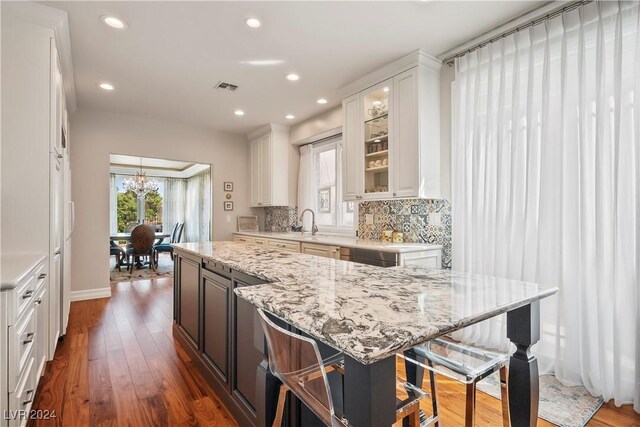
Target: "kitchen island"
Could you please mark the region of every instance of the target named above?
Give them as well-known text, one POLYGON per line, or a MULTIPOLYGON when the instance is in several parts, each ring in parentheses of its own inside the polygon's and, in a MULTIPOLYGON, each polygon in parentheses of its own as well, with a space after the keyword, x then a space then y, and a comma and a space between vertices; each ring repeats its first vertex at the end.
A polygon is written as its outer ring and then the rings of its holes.
MULTIPOLYGON (((531 283, 411 267, 385 268, 276 250, 249 244, 227 242, 174 244, 176 256, 174 318, 176 335, 202 363, 202 367, 221 392, 227 393, 222 398, 242 425, 270 425, 277 397, 277 380, 268 372, 263 337, 255 305, 275 315, 281 324, 296 332, 305 334, 325 345, 345 353, 344 393, 344 415, 354 426, 390 426, 395 420, 395 375, 396 355, 420 343, 500 314, 507 313, 507 335, 517 348, 510 362, 509 390, 512 425, 534 425, 537 421, 538 389, 537 362, 528 350, 539 338, 539 301, 557 292, 557 288, 543 288, 531 283)), ((294 414, 289 418, 295 424, 294 414)))

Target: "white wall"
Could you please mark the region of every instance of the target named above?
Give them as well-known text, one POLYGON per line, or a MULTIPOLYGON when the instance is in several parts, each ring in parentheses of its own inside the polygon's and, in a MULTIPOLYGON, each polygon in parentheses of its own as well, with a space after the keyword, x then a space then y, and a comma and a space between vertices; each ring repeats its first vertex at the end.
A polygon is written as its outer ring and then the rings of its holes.
POLYGON ((72 280, 72 292, 109 288, 109 253, 108 246, 109 224, 109 157, 111 153, 186 161, 212 164, 212 189, 213 193, 212 226, 214 240, 229 240, 236 227, 236 215, 252 213, 249 207, 249 148, 245 137, 185 125, 85 109, 80 109, 70 116, 70 151, 72 174, 72 195, 76 210, 76 223, 73 235, 72 280), (223 181, 232 181, 234 185, 233 197, 234 211, 226 213, 223 209, 223 181), (227 214, 231 216, 231 222, 226 222, 227 214))
POLYGON ((290 128, 290 143, 297 145, 311 141, 314 137, 327 131, 342 126, 343 120, 341 105, 329 110, 312 117, 295 125, 290 128))

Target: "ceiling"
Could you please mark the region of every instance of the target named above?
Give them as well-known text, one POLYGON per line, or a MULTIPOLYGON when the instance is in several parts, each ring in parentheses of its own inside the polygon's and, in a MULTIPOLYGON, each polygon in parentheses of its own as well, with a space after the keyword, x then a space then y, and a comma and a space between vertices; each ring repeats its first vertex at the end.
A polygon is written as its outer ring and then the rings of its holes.
POLYGON ((79 108, 89 108, 186 123, 237 133, 246 133, 268 122, 291 125, 340 104, 338 89, 389 62, 417 49, 438 55, 547 2, 543 1, 472 1, 334 2, 198 2, 130 1, 110 2, 78 1, 56 2, 44 4, 68 11, 74 69, 79 108), (103 15, 114 15, 127 21, 128 30, 113 30, 98 20, 103 15), (238 85, 236 92, 215 90, 213 85, 220 80, 238 85), (248 17, 258 17, 263 25, 256 29, 248 28, 243 21, 248 17), (251 60, 282 60, 280 64, 258 66, 246 64, 251 60), (98 82, 111 82, 116 89, 108 93, 98 87, 98 82), (286 80, 285 74, 296 72, 302 77, 297 83, 286 80), (326 97, 328 103, 320 106, 315 100, 326 97), (246 114, 240 117, 233 115, 237 108, 246 114), (284 119, 287 114, 296 115, 294 120, 284 119))
POLYGON ((160 177, 188 178, 197 174, 209 168, 209 165, 189 162, 162 159, 112 154, 110 156, 110 173, 122 175, 133 175, 140 170, 141 166, 143 171, 149 176, 160 177))

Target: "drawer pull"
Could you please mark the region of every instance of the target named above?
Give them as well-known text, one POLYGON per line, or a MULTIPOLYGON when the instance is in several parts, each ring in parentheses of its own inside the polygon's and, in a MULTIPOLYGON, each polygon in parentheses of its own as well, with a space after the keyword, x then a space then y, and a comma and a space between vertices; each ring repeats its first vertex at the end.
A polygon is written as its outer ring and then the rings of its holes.
POLYGON ((287 245, 281 244, 276 244, 278 247, 285 248, 286 246, 287 245))
POLYGON ((44 279, 46 277, 46 273, 42 273, 38 275, 38 279, 44 279))
POLYGON ((31 332, 26 334, 26 338, 27 339, 23 340, 23 345, 29 344, 30 343, 34 341, 35 332, 31 332))
POLYGON ((262 241, 257 241, 254 243, 262 245, 264 242, 262 241))
POLYGON ((21 297, 23 299, 27 299, 31 297, 33 295, 34 291, 32 290, 28 290, 28 291, 24 293, 21 297))
POLYGON ((33 389, 26 391, 27 400, 26 400, 22 402, 22 406, 25 406, 31 403, 32 403, 34 395, 34 389, 33 389))

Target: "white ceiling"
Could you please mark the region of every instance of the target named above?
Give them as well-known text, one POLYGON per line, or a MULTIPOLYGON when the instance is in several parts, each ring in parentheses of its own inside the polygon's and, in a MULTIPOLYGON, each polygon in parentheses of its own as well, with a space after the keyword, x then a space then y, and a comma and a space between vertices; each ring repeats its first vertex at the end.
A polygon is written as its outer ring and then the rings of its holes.
POLYGON ((122 175, 135 175, 141 168, 148 176, 159 177, 188 178, 202 172, 210 167, 211 165, 188 162, 153 158, 128 156, 126 155, 110 154, 110 173, 122 175))
POLYGON ((75 78, 79 108, 90 108, 193 124, 231 132, 246 133, 268 122, 291 125, 340 104, 338 88, 418 48, 437 56, 523 13, 547 3, 543 1, 454 1, 358 2, 164 2, 160 1, 118 2, 69 1, 44 3, 68 11, 75 78), (129 28, 123 32, 109 28, 99 22, 99 17, 107 14, 118 16, 128 22, 129 28), (214 90, 213 85, 220 80, 239 85, 236 93, 214 90), (284 63, 268 66, 251 66, 243 61, 277 59, 284 63), (262 20, 262 27, 253 30, 243 23, 249 15, 262 20), (109 81, 117 89, 107 93, 96 86, 100 81, 109 81), (286 81, 285 75, 290 72, 300 73, 302 79, 297 82, 286 81), (318 105, 315 101, 321 97, 328 99, 328 105, 318 105), (246 112, 242 118, 232 114, 238 108, 246 112), (295 114, 296 120, 285 120, 286 114, 295 114))

